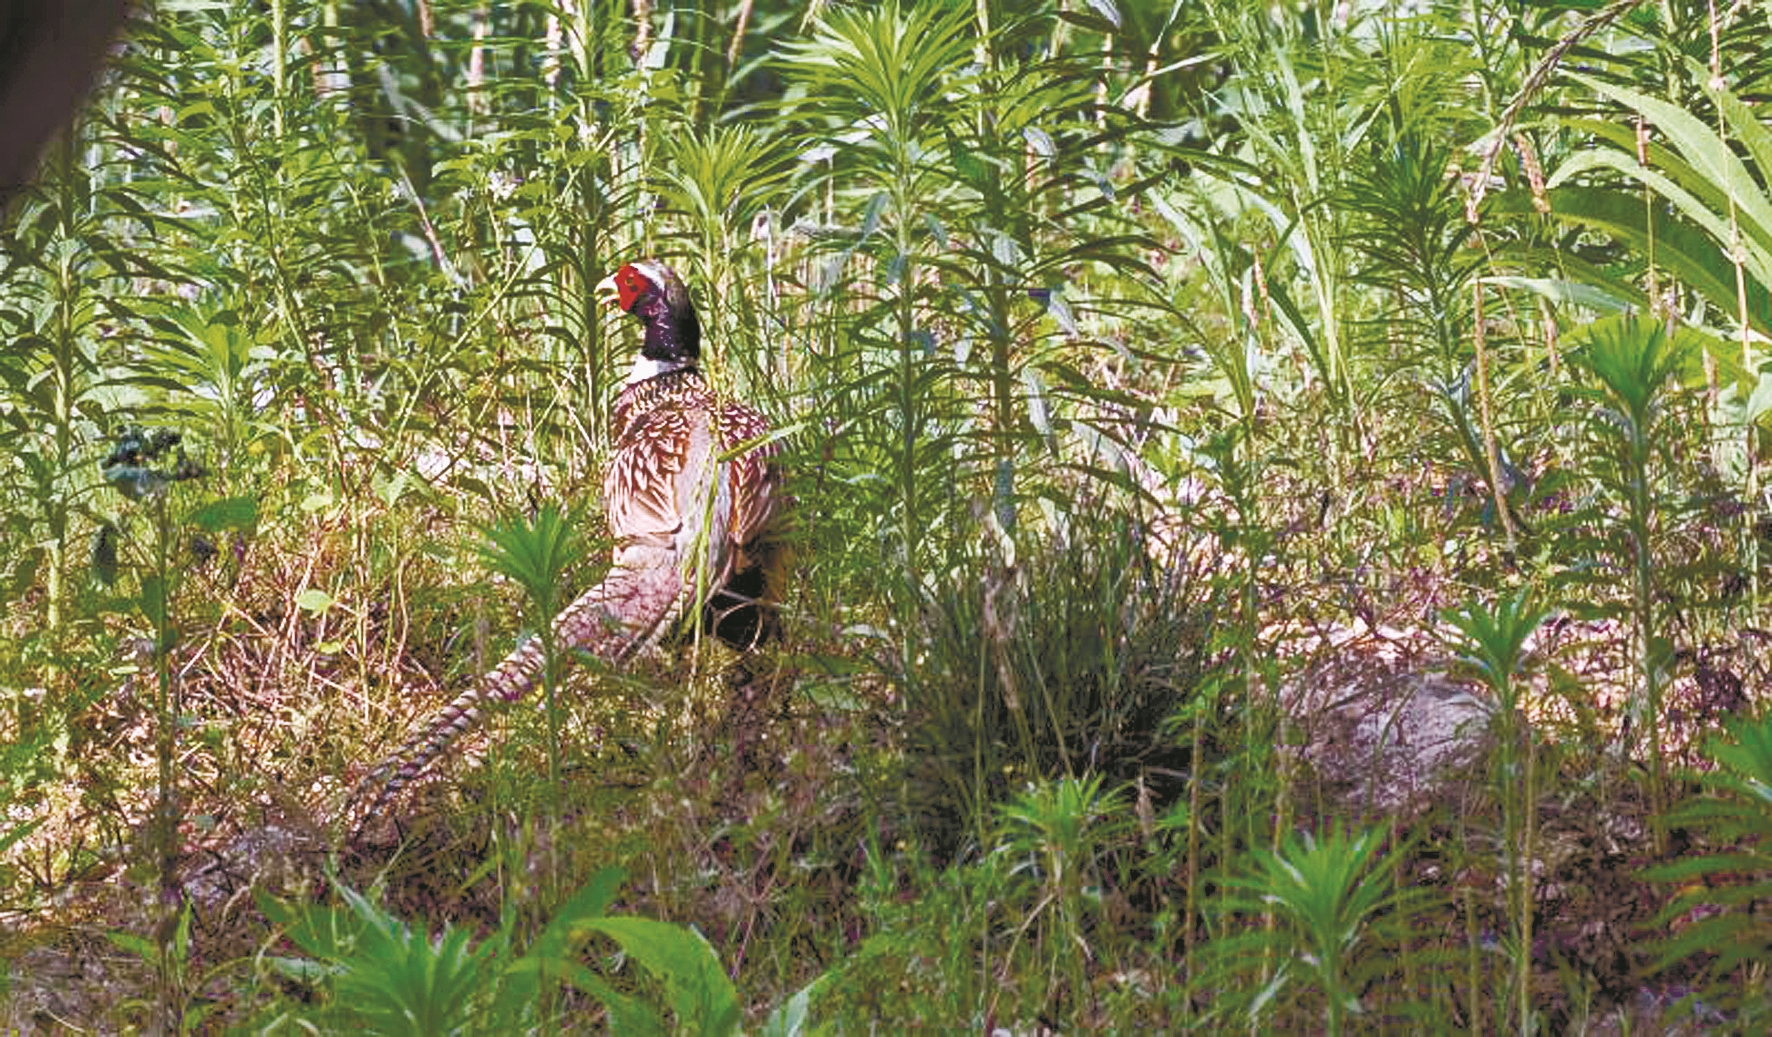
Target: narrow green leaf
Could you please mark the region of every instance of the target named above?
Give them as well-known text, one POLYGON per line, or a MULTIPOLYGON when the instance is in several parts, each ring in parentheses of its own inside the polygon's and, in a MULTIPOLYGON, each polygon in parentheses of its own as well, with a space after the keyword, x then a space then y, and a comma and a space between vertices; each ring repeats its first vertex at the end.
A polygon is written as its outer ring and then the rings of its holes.
POLYGON ((1563 279, 1498 275, 1477 279, 1483 284, 1526 291, 1560 305, 1577 306, 1607 314, 1621 312, 1632 304, 1600 286, 1563 279))
POLYGON ((1122 27, 1122 17, 1117 5, 1111 0, 1086 0, 1090 7, 1094 10, 1116 30, 1122 27))
MULTIPOLYGON (((1772 201, 1729 146, 1717 133, 1697 117, 1677 106, 1632 89, 1571 71, 1569 77, 1641 114, 1669 137, 1685 159, 1713 182, 1728 192, 1740 207, 1744 219, 1767 232, 1772 232, 1772 201)), ((1763 277, 1761 283, 1772 283, 1763 277)))
POLYGON ((106 931, 104 934, 107 940, 119 948, 138 957, 147 962, 156 961, 160 949, 153 941, 133 933, 122 931, 106 931))
POLYGON ((142 578, 138 604, 146 619, 157 629, 167 625, 167 588, 164 580, 156 575, 147 575, 142 578))

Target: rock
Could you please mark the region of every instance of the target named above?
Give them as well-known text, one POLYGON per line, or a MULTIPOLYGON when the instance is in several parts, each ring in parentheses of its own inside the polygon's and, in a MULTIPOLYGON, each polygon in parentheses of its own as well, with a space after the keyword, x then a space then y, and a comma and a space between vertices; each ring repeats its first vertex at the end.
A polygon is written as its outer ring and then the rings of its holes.
POLYGON ((1412 818, 1436 803, 1464 795, 1491 745, 1492 705, 1439 669, 1400 666, 1356 653, 1338 653, 1335 658, 1312 667, 1282 693, 1282 702, 1303 736, 1294 747, 1298 760, 1307 765, 1323 793, 1342 801, 1353 815, 1389 814, 1412 818))

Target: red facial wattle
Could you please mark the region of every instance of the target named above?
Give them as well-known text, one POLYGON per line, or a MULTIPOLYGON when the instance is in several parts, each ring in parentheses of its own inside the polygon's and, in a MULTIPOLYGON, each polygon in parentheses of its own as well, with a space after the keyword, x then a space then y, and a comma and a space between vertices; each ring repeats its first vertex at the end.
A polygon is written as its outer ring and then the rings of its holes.
POLYGON ((626 264, 618 271, 615 277, 620 309, 625 312, 632 312, 644 294, 653 289, 651 281, 632 264, 626 264))

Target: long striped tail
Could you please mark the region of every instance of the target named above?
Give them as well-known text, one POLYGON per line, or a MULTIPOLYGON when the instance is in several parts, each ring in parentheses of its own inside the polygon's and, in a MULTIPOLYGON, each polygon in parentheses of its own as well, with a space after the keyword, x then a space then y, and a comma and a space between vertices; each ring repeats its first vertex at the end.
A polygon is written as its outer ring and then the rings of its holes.
MULTIPOLYGON (((672 552, 662 548, 653 549, 629 547, 601 583, 586 591, 555 619, 553 628, 556 649, 563 657, 582 650, 615 665, 656 642, 676 621, 684 605, 685 590, 672 552)), ((372 770, 354 789, 344 815, 351 822, 351 838, 355 840, 366 820, 381 814, 388 803, 482 719, 486 704, 496 700, 514 703, 539 684, 545 658, 540 638, 530 637, 467 690, 455 698, 402 747, 372 770), (366 810, 356 810, 374 792, 366 810)))

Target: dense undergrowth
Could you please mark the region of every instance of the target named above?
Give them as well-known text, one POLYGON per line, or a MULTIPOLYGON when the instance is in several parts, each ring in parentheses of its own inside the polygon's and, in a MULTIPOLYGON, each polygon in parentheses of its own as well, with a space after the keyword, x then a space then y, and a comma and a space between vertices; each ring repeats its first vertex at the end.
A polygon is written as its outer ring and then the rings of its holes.
POLYGON ((5 1024, 30 1030, 717 1031, 1557 1031, 1762 1027, 1768 1011, 1766 634, 1765 337, 1772 329, 1772 16, 1762 4, 1131 2, 846 4, 231 0, 148 5, 77 130, 6 214, 0 275, 0 544, 5 1024), (580 664, 552 698, 506 710, 353 846, 338 814, 354 781, 535 622, 536 579, 569 596, 599 574, 597 475, 634 334, 597 309, 590 286, 618 263, 661 255, 693 286, 714 384, 772 415, 797 508, 783 637, 745 660, 692 637, 625 670, 580 664), (574 517, 539 573, 512 567, 511 553, 561 513, 574 517), (1443 726, 1457 759, 1422 764, 1430 699, 1465 711, 1443 726))

